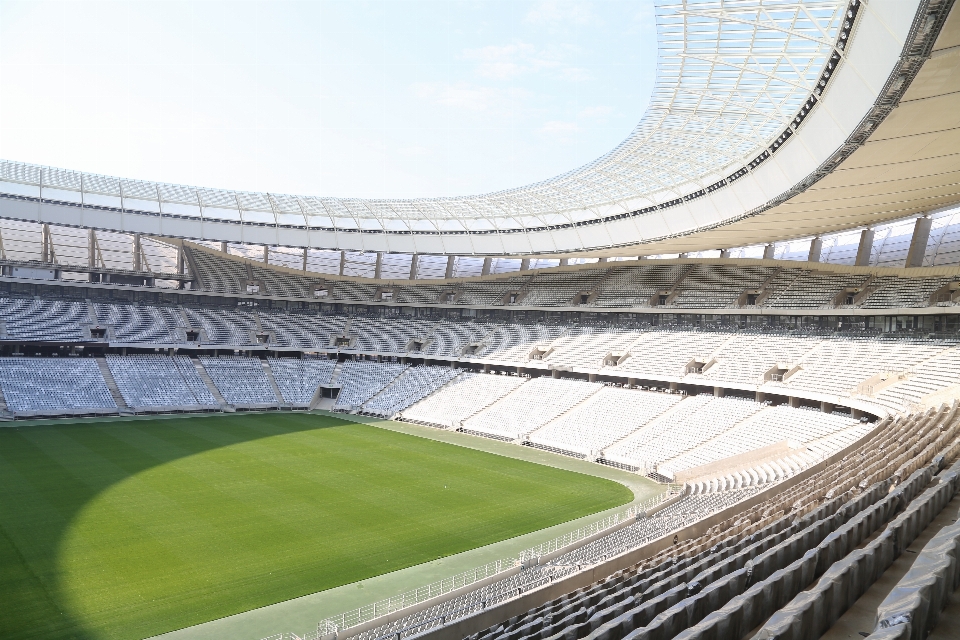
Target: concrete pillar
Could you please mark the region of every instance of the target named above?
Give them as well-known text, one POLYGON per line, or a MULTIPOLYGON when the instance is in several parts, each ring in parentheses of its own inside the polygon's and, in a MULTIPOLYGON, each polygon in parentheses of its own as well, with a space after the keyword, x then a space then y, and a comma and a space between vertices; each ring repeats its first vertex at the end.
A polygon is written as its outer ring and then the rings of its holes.
POLYGON ((822 251, 822 239, 818 236, 811 241, 808 257, 808 262, 820 262, 822 251))
POLYGON ((677 391, 679 388, 679 383, 675 382, 670 382, 669 385, 669 389, 672 393, 672 391, 677 391))
POLYGON ((487 373, 488 372, 490 371, 491 365, 489 364, 483 364, 483 372, 487 373))
POLYGON ((305 272, 307 271, 307 269, 308 249, 304 247, 302 255, 302 271, 305 272))
POLYGON ((269 247, 268 245, 264 245, 263 250, 263 261, 264 265, 268 265, 269 263, 269 247))
POLYGON ((728 249, 721 249, 720 252, 720 258, 730 258, 730 250, 728 249))
POLYGON ((555 369, 553 370, 552 371, 552 378, 559 378, 560 376, 560 371, 556 369, 555 369))
POLYGON ((869 266, 870 258, 875 235, 875 230, 868 228, 862 231, 855 264, 858 266, 869 266))
POLYGON ((491 270, 492 262, 492 257, 485 257, 483 263, 481 273, 482 276, 489 275, 491 270))
POLYGON ((598 261, 600 263, 605 263, 609 261, 609 258, 605 257, 601 257, 603 258, 599 258, 598 261))
POLYGON ((569 258, 561 258, 560 261, 559 266, 568 266, 569 264, 569 258))
POLYGON ((523 373, 523 368, 519 366, 517 366, 516 369, 516 373, 519 375, 523 373))
POLYGON ((454 268, 455 264, 455 256, 451 255, 447 257, 447 262, 445 272, 445 278, 449 279, 453 277, 454 268))
POLYGON ((340 255, 339 275, 343 276, 344 275, 346 259, 346 254, 344 250, 341 250, 340 255))
POLYGON ((597 380, 597 374, 593 373, 589 373, 588 376, 588 381, 591 382, 596 382, 597 380))
POLYGON ((529 270, 530 260, 529 258, 523 258, 525 259, 521 259, 520 271, 525 271, 529 270))
POLYGON ((774 259, 775 255, 775 243, 768 243, 764 248, 763 255, 763 259, 774 259))
POLYGON ((412 256, 409 277, 410 280, 416 280, 418 275, 419 255, 414 253, 412 256))
POLYGON ((223 253, 228 253, 228 243, 226 242, 221 242, 220 245, 220 251, 223 253))
POLYGON ((761 391, 756 391, 755 400, 758 404, 764 402, 765 398, 765 393, 761 391))
POLYGON ((382 270, 382 264, 383 252, 377 252, 376 255, 375 267, 375 271, 374 278, 379 279, 381 278, 382 270))
POLYGON ((788 398, 789 404, 789 406, 793 408, 799 408, 800 406, 800 399, 797 397, 790 397, 788 398))
MULTIPOLYGON (((96 257, 96 237, 94 229, 88 229, 88 267, 94 268, 97 262, 96 257)), ((178 254, 178 260, 182 250, 182 246, 178 254)), ((177 272, 182 273, 182 270, 177 272)))
POLYGON ((142 269, 141 237, 139 233, 135 233, 133 236, 133 262, 132 266, 134 271, 141 271, 142 269))
POLYGON ((678 254, 678 258, 682 259, 686 259, 688 257, 688 253, 687 252, 683 252, 678 254))
POLYGON ((713 393, 714 397, 720 397, 720 398, 724 397, 725 393, 725 389, 722 387, 714 387, 713 389, 713 393))
POLYGON ((183 246, 182 244, 178 246, 177 259, 177 273, 181 275, 185 273, 185 259, 183 246))
POLYGON ((633 386, 634 387, 638 385, 638 379, 634 378, 628 378, 627 383, 629 386, 633 386))
POLYGON ((821 405, 821 411, 824 413, 832 413, 834 408, 833 404, 822 400, 821 405))
POLYGON ((922 266, 927 246, 932 225, 932 219, 926 216, 917 219, 915 225, 913 234, 906 259, 905 267, 918 267, 922 266))

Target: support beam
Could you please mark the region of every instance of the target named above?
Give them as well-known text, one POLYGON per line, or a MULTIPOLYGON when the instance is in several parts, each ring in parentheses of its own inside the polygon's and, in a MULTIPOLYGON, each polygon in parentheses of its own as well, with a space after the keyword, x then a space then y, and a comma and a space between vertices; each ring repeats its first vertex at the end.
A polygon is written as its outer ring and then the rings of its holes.
POLYGON ((855 264, 857 266, 869 266, 872 249, 875 235, 875 230, 868 228, 862 231, 855 264))
POLYGON ((412 255, 409 277, 410 280, 416 280, 418 276, 419 255, 417 253, 412 255))
POLYGON ((761 391, 756 391, 755 396, 755 402, 760 403, 764 402, 765 398, 765 393, 761 391))
POLYGON ((49 224, 44 223, 41 228, 42 241, 41 256, 41 261, 44 263, 48 263, 52 262, 52 256, 49 224))
POLYGON ((822 251, 822 239, 817 235, 811 242, 808 257, 808 262, 820 262, 822 251))
POLYGON ((775 259, 775 243, 768 243, 764 248, 763 259, 775 259))
POLYGON ((307 250, 306 246, 304 249, 303 247, 302 258, 302 271, 305 273, 307 270, 308 248, 307 250))
MULTIPOLYGON (((182 244, 178 245, 177 260, 177 273, 181 275, 185 273, 185 262, 184 249, 182 244)), ((91 229, 91 234, 93 231, 91 229)), ((95 237, 94 240, 95 243, 95 237)))
POLYGON ((603 258, 599 258, 598 261, 600 263, 605 263, 609 261, 609 258, 607 257, 601 257, 603 258))
POLYGON ((269 263, 269 245, 264 245, 263 248, 263 261, 264 265, 268 265, 269 263))
POLYGON ((720 255, 719 257, 723 259, 726 258, 730 258, 730 249, 721 249, 720 251, 720 255))
POLYGON ((346 252, 343 250, 340 251, 340 256, 339 275, 342 276, 344 275, 346 259, 346 252))
POLYGON ((220 251, 224 253, 228 253, 228 243, 226 242, 221 242, 220 245, 220 251))
POLYGON ((926 216, 917 219, 915 225, 913 234, 906 259, 905 267, 922 267, 932 225, 932 219, 926 216))
POLYGON ((713 389, 713 393, 714 397, 718 397, 720 398, 724 397, 725 393, 725 389, 722 387, 716 387, 716 385, 713 389))
POLYGON ((523 258, 525 259, 521 259, 520 271, 527 271, 529 270, 530 260, 529 258, 523 258))
POLYGON ((492 261, 491 257, 484 258, 481 274, 483 276, 489 275, 491 271, 492 261))
POLYGON ((445 270, 445 278, 449 279, 453 277, 453 274, 455 262, 455 256, 451 255, 447 259, 446 269, 445 270))
POLYGON ((381 279, 382 270, 382 266, 383 252, 377 252, 376 255, 375 268, 374 279, 381 279))
POLYGON ((821 412, 826 413, 832 413, 834 409, 834 405, 831 403, 822 400, 821 405, 821 412))
POLYGON ((559 266, 568 266, 569 264, 569 258, 561 258, 560 261, 559 266))
POLYGON ((795 408, 799 408, 800 406, 800 398, 796 397, 789 397, 788 399, 789 405, 790 407, 795 408))

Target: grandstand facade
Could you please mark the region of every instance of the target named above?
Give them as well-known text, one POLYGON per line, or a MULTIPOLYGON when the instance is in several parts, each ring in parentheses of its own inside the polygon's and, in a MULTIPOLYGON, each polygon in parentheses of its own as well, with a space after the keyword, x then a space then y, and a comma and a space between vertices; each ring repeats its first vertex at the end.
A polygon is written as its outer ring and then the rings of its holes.
POLYGON ((323 620, 312 638, 337 639, 728 638, 821 637, 866 593, 879 602, 870 637, 926 637, 959 582, 960 527, 942 523, 960 490, 960 241, 956 113, 960 113, 960 15, 951 0, 827 0, 803 3, 747 1, 660 3, 661 71, 651 105, 631 137, 603 158, 552 180, 495 194, 415 201, 320 198, 217 190, 108 177, 0 161, 0 421, 65 416, 320 409, 403 421, 531 447, 639 473, 664 484, 663 499, 581 539, 529 554, 437 594, 323 620), (939 528, 893 591, 876 582, 930 526, 939 528))

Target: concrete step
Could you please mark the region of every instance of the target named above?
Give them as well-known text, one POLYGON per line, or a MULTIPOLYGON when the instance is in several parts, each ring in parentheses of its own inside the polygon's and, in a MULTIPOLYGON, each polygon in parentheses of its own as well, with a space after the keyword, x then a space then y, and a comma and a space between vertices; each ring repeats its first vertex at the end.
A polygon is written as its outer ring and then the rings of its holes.
POLYGON ((233 411, 233 408, 224 398, 197 357, 192 357, 191 359, 196 370, 199 376, 224 411, 233 411))
POLYGON ((276 396, 278 404, 283 405, 287 404, 277 383, 267 359, 261 359, 261 364, 265 374, 271 385, 276 396))

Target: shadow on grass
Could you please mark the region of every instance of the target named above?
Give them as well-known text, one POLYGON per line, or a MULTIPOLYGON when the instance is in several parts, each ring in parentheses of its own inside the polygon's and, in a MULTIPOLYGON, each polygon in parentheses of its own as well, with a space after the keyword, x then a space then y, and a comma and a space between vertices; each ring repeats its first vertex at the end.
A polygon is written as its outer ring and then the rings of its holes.
POLYGON ((339 419, 311 414, 282 414, 274 413, 124 421, 96 419, 60 424, 0 428, 0 638, 15 640, 42 638, 49 639, 101 640, 104 636, 85 630, 83 623, 70 615, 59 591, 58 549, 75 516, 94 498, 113 485, 146 470, 206 451, 283 434, 334 427, 346 424, 339 419))

